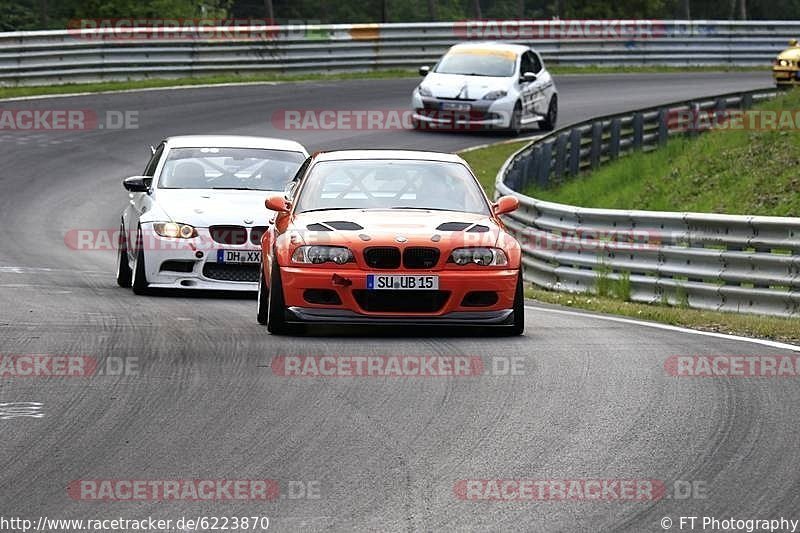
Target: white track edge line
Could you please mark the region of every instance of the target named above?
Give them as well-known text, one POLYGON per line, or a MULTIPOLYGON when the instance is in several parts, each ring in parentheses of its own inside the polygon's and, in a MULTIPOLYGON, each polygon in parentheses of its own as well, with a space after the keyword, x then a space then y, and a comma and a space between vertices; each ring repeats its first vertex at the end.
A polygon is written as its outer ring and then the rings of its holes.
POLYGON ((763 339, 752 338, 714 332, 710 332, 654 322, 644 321, 622 317, 602 315, 577 311, 567 310, 525 305, 526 309, 587 318, 594 318, 602 320, 648 327, 670 331, 699 335, 704 336, 757 344, 773 348, 795 351, 800 352, 800 346, 796 345, 763 339))

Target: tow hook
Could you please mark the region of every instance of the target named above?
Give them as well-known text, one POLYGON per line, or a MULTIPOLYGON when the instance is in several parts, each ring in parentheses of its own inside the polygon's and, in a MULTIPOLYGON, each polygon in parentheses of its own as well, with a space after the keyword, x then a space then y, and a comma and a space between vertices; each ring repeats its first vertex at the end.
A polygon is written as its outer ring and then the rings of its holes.
POLYGON ((347 287, 352 285, 352 280, 343 277, 339 275, 334 273, 332 277, 332 284, 335 286, 347 287))

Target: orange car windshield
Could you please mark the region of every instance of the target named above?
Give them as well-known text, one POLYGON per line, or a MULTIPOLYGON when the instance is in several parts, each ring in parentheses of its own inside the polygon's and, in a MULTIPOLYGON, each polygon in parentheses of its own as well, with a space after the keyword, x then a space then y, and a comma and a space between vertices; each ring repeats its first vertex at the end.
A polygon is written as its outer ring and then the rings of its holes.
POLYGON ((418 209, 456 211, 488 215, 491 211, 477 181, 464 165, 452 162, 405 160, 340 160, 320 162, 313 166, 297 199, 297 213, 334 209, 418 209))

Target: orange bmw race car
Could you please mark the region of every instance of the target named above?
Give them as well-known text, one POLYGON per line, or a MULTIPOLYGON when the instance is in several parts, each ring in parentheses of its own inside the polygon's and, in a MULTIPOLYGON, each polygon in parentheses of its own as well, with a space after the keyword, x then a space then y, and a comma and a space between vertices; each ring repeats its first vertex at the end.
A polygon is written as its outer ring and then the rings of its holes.
POLYGON ((289 333, 298 324, 480 325, 498 327, 502 332, 516 336, 524 331, 524 313, 520 245, 504 228, 499 216, 518 208, 518 199, 508 195, 491 204, 466 162, 456 155, 417 151, 387 150, 350 150, 315 154, 304 163, 284 195, 268 197, 266 207, 278 213, 261 239, 263 261, 258 294, 258 319, 273 334, 289 333))

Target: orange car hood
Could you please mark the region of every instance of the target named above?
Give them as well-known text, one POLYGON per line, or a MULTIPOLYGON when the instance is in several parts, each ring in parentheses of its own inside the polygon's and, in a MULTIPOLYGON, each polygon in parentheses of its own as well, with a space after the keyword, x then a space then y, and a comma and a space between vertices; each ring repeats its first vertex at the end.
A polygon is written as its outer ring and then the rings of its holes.
POLYGON ((491 216, 450 211, 395 210, 356 210, 320 211, 295 215, 289 230, 299 234, 307 244, 320 243, 346 244, 354 247, 396 244, 400 242, 410 245, 420 245, 450 247, 467 245, 478 246, 495 246, 502 230, 491 216), (447 223, 461 223, 462 229, 436 229, 447 223), (345 227, 340 222, 356 223, 362 228, 346 229, 334 229, 338 226, 345 227), (369 240, 363 239, 368 236, 369 240))

